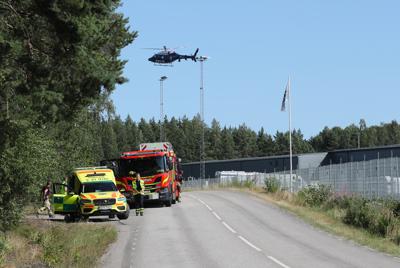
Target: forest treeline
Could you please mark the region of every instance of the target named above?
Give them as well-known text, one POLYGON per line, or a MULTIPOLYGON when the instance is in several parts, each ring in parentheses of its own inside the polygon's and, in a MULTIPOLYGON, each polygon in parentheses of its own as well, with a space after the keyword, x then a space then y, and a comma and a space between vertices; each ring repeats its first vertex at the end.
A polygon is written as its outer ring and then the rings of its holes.
MULTIPOLYGON (((256 132, 244 124, 234 127, 221 126, 215 118, 210 125, 204 124, 205 138, 205 156, 207 160, 219 160, 250 157, 256 157, 289 154, 289 132, 277 132, 272 135, 262 128, 256 132)), ((367 127, 366 122, 362 118, 358 125, 353 124, 344 128, 338 127, 330 128, 326 127, 318 134, 310 138, 305 138, 300 129, 292 131, 293 154, 302 153, 323 152, 341 149, 378 146, 394 144, 400 144, 400 125, 395 121, 367 127)), ((107 119, 103 118, 102 125, 102 145, 104 158, 116 158, 122 151, 136 150, 141 142, 155 142, 160 141, 160 124, 158 120, 151 119, 146 122, 145 118, 135 123, 129 115, 124 121, 118 116, 110 115, 107 119)), ((199 161, 200 155, 200 147, 202 128, 202 123, 199 116, 190 119, 186 117, 169 119, 165 117, 163 125, 167 141, 172 143, 177 153, 183 162, 199 161)))
MULTIPOLYGON (((118 84, 126 82, 122 74, 126 61, 120 59, 121 49, 134 41, 138 33, 129 29, 127 19, 117 11, 120 0, 98 1, 69 0, 65 1, 43 0, 0 0, 0 193, 0 231, 5 231, 17 224, 20 219, 22 210, 27 202, 38 201, 41 186, 48 180, 59 182, 75 167, 95 165, 101 160, 117 157, 121 152, 136 149, 139 143, 159 141, 159 121, 154 119, 135 122, 129 117, 122 119, 115 114, 110 95, 118 84)), ((214 119, 210 125, 205 125, 206 159, 223 159, 286 154, 289 148, 288 133, 279 132, 272 134, 263 129, 255 131, 244 125, 229 127, 222 126, 214 119)), ((395 122, 367 127, 363 120, 359 126, 326 128, 314 137, 306 140, 300 130, 293 130, 294 153, 304 153, 356 147, 359 135, 362 147, 400 143, 400 126, 395 122)), ((200 138, 203 126, 198 116, 191 118, 165 118, 163 123, 167 140, 171 142, 184 162, 199 161, 200 138)))

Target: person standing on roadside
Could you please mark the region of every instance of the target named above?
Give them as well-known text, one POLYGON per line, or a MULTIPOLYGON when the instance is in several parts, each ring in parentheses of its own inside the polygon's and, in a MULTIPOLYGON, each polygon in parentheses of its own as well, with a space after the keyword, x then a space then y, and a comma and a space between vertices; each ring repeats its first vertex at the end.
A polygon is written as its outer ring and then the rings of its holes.
POLYGON ((139 173, 136 173, 136 177, 132 182, 132 187, 135 195, 134 197, 135 201, 136 215, 137 217, 140 213, 140 216, 143 216, 144 212, 144 188, 145 188, 143 179, 141 179, 141 177, 139 173))
POLYGON ((46 211, 51 219, 53 217, 53 213, 52 213, 50 201, 51 191, 51 182, 49 181, 48 180, 46 185, 42 187, 41 194, 41 199, 43 203, 42 207, 38 209, 38 214, 40 214, 46 211))

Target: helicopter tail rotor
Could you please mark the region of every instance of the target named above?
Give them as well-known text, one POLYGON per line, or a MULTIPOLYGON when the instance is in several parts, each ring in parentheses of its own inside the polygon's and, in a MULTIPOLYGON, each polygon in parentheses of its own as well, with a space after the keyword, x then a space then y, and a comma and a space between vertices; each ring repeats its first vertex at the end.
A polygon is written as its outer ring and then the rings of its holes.
POLYGON ((195 52, 191 58, 192 58, 192 60, 196 62, 197 60, 196 61, 197 54, 199 50, 199 48, 197 48, 195 52))

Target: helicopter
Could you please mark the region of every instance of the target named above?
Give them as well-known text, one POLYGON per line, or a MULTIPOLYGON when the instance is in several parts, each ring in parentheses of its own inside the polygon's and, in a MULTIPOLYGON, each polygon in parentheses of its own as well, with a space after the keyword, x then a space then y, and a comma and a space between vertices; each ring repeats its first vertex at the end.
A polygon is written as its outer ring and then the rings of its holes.
POLYGON ((196 57, 199 50, 199 48, 198 47, 193 55, 181 55, 177 53, 173 50, 169 49, 165 46, 162 47, 164 48, 149 48, 147 49, 160 50, 162 51, 155 54, 151 57, 148 60, 156 64, 163 65, 171 65, 174 61, 178 60, 178 61, 190 59, 196 62, 197 61, 196 57))

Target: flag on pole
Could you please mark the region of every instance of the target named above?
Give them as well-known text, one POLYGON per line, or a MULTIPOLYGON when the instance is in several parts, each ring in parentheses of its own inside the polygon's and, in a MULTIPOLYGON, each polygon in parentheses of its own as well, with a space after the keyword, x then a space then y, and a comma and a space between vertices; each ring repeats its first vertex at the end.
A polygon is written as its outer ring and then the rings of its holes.
POLYGON ((281 107, 281 111, 285 111, 286 109, 286 102, 288 98, 289 85, 289 80, 286 86, 283 98, 281 107))

